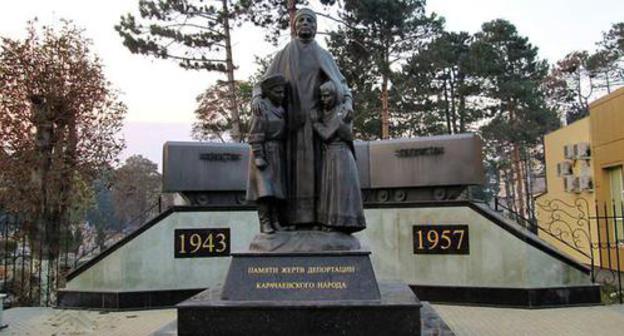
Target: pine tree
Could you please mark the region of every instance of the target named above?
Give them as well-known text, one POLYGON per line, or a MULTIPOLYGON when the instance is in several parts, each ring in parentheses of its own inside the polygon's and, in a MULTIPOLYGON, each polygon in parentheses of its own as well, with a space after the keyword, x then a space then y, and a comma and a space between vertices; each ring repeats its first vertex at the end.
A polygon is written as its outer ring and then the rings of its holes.
POLYGON ((603 39, 597 43, 599 48, 595 53, 590 56, 587 62, 588 67, 594 77, 594 84, 596 88, 605 90, 609 93, 616 88, 624 85, 624 22, 612 24, 611 30, 603 33, 603 39))
POLYGON ((596 91, 594 76, 588 65, 589 53, 585 51, 576 51, 570 53, 556 63, 544 81, 544 85, 546 89, 550 105, 558 112, 558 114, 565 117, 567 123, 571 123, 589 115, 589 101, 596 91))
POLYGON ((401 72, 397 75, 400 79, 396 88, 396 94, 400 102, 400 109, 405 115, 400 124, 415 124, 409 127, 420 130, 420 135, 445 133, 450 134, 467 132, 478 121, 483 117, 483 113, 480 102, 483 98, 481 94, 481 80, 475 67, 478 63, 473 60, 472 43, 472 36, 464 32, 458 33, 444 32, 424 49, 410 57, 401 72), (413 118, 417 120, 410 123, 413 118))
POLYGON ((484 77, 483 88, 486 98, 490 121, 480 128, 489 145, 497 149, 496 153, 503 158, 501 163, 508 162, 508 165, 502 165, 498 168, 509 170, 507 187, 514 196, 519 213, 526 215, 528 205, 525 201, 527 191, 524 182, 528 173, 521 161, 523 148, 537 146, 541 141, 543 135, 559 126, 559 121, 555 112, 546 106, 545 95, 541 85, 548 71, 547 63, 537 57, 537 48, 530 44, 527 38, 519 35, 514 25, 501 19, 483 23, 481 31, 476 34, 474 59, 479 61, 480 76, 484 77))
POLYGON ((331 51, 338 65, 350 86, 355 104, 355 110, 353 124, 355 136, 360 139, 375 139, 380 137, 381 124, 379 116, 379 112, 381 109, 380 91, 376 82, 376 78, 368 72, 362 70, 370 68, 368 57, 359 57, 367 53, 363 45, 356 43, 350 43, 347 47, 347 37, 342 34, 332 34, 331 39, 327 40, 329 50, 331 51))
MULTIPOLYGON (((299 9, 310 5, 310 1, 306 0, 257 0, 246 3, 246 19, 258 26, 264 28, 266 31, 265 39, 270 42, 276 45, 281 34, 285 31, 289 32, 291 37, 295 35, 293 23, 296 12, 299 9)), ((330 6, 336 4, 337 0, 318 0, 314 1, 324 6, 330 6)))
POLYGON ((234 1, 226 0, 207 2, 200 0, 139 0, 140 21, 130 13, 122 17, 120 23, 114 27, 123 39, 123 44, 133 53, 177 61, 182 68, 192 70, 204 70, 224 73, 227 77, 229 110, 233 120, 231 132, 232 138, 239 142, 243 140, 240 129, 238 102, 239 97, 236 96, 235 68, 233 56, 231 33, 234 27, 242 23, 251 2, 247 0, 234 1))
MULTIPOLYGON (((288 29, 298 7, 308 5, 308 0, 220 0, 211 2, 200 0, 139 0, 140 19, 131 14, 124 15, 115 28, 123 39, 123 43, 132 53, 146 55, 157 58, 177 61, 182 68, 190 70, 203 70, 224 73, 228 78, 224 82, 227 89, 225 98, 227 102, 231 121, 228 132, 232 140, 239 142, 244 140, 244 133, 239 108, 242 100, 249 99, 238 95, 238 86, 235 76, 234 50, 232 44, 232 30, 246 22, 251 22, 268 30, 267 39, 275 43, 281 31, 288 29)), ((319 0, 321 4, 332 5, 336 0, 319 0)))
POLYGON ((434 15, 426 15, 425 10, 425 0, 345 0, 343 9, 338 13, 342 26, 336 31, 331 33, 330 51, 337 56, 342 70, 357 75, 358 84, 349 83, 354 86, 360 85, 369 92, 359 94, 370 95, 379 89, 380 115, 381 127, 378 137, 387 138, 391 135, 390 125, 391 113, 390 91, 398 65, 416 50, 422 48, 440 29, 442 21, 434 15), (348 69, 349 65, 358 68, 348 69))
POLYGON ((570 123, 589 115, 589 101, 595 98, 611 92, 618 87, 624 85, 624 23, 613 24, 609 31, 603 33, 603 39, 597 43, 598 49, 593 52, 584 51, 574 51, 569 53, 555 64, 546 78, 544 83, 547 90, 549 104, 553 108, 570 123))

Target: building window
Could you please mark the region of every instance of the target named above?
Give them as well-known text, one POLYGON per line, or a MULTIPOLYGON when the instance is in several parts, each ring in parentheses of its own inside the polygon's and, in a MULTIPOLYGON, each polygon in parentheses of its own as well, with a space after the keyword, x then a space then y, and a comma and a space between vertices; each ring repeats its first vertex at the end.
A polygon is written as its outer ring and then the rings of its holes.
POLYGON ((624 178, 622 166, 618 166, 616 167, 608 168, 607 173, 609 184, 609 191, 610 199, 612 203, 609 212, 615 212, 610 214, 614 217, 614 220, 609 222, 615 223, 617 227, 616 231, 617 233, 617 239, 619 243, 624 242, 624 226, 622 209, 624 205, 624 178))

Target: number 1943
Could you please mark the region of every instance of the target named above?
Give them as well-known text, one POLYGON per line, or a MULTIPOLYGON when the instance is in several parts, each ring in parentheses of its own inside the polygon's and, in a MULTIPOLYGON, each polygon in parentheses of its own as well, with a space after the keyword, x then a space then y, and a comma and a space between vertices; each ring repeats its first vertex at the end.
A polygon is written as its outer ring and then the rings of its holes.
POLYGON ((417 225, 413 227, 414 254, 469 254, 469 231, 467 225, 417 225))
POLYGON ((175 258, 209 257, 226 256, 230 254, 230 231, 227 227, 220 229, 185 229, 175 230, 174 235, 175 258))

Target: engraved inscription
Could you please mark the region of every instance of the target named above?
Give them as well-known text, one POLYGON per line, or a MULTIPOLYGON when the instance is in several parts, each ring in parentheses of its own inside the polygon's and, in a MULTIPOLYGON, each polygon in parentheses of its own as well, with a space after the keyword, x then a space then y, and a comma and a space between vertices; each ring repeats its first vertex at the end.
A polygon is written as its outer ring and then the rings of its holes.
POLYGON ((227 256, 230 255, 230 228, 221 228, 219 229, 180 229, 174 231, 174 244, 175 258, 211 257, 227 256))
MULTIPOLYGON (((281 267, 269 266, 262 267, 256 266, 251 266, 247 267, 247 274, 251 276, 259 276, 282 275, 292 276, 301 275, 323 276, 328 275, 343 275, 356 273, 356 266, 333 266, 279 266, 281 267)), ((288 290, 311 289, 336 290, 343 290, 348 288, 348 283, 345 281, 258 281, 254 284, 256 289, 283 289, 288 290)))
POLYGON ((343 281, 321 281, 317 282, 256 282, 256 289, 333 289, 340 290, 347 289, 347 283, 343 281))
POLYGON ((465 255, 469 254, 469 234, 468 225, 414 225, 413 232, 414 254, 456 254, 465 255))
POLYGON ((201 153, 199 157, 200 157, 201 160, 212 161, 237 161, 241 160, 242 155, 237 153, 201 153))
POLYGON ((307 269, 307 273, 309 274, 322 273, 355 273, 356 269, 355 266, 315 266, 313 267, 308 267, 307 269))
POLYGON ((355 253, 347 255, 338 255, 326 254, 304 256, 292 255, 266 255, 242 253, 234 254, 221 297, 230 300, 252 300, 292 301, 307 300, 315 301, 346 300, 379 300, 380 296, 370 260, 366 253, 355 253))
POLYGON ((264 267, 250 266, 246 269, 248 274, 319 274, 330 273, 339 274, 356 273, 356 266, 308 266, 307 268, 302 266, 284 266, 280 267, 270 266, 264 267))
POLYGON ((278 274, 279 272, 279 268, 277 267, 255 267, 252 266, 248 267, 247 272, 249 274, 278 274))
POLYGON ((445 153, 444 147, 426 147, 422 148, 407 148, 399 149, 395 151, 395 156, 401 158, 405 158, 423 156, 434 156, 441 155, 445 153))

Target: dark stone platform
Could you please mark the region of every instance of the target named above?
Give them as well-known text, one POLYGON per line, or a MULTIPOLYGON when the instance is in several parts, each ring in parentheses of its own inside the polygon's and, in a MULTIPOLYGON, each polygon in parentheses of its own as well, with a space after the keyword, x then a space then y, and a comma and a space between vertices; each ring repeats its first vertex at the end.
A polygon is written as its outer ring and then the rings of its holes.
POLYGON ((208 335, 212 336, 253 335, 287 336, 296 335, 309 336, 324 335, 363 336, 372 335, 415 336, 421 333, 421 304, 409 287, 403 283, 378 284, 373 270, 369 251, 325 251, 304 253, 268 253, 256 252, 234 253, 223 289, 205 291, 177 305, 178 313, 177 335, 208 335))
POLYGON ((299 335, 304 336, 349 335, 368 336, 390 335, 397 336, 412 336, 421 335, 421 323, 420 310, 422 305, 407 285, 396 283, 379 283, 380 300, 284 301, 241 301, 223 300, 221 290, 207 290, 178 305, 178 335, 216 336, 257 335, 286 336, 299 335))
POLYGON ((247 301, 267 300, 272 301, 322 301, 345 300, 380 300, 380 294, 370 258, 370 252, 358 251, 350 252, 288 253, 233 253, 229 270, 225 282, 222 295, 224 300, 247 301))
POLYGON ((156 308, 173 307, 178 303, 191 297, 205 290, 206 288, 198 289, 176 289, 164 290, 142 291, 81 291, 75 290, 59 289, 57 293, 57 307, 63 308, 96 309, 111 310, 115 311, 122 310, 151 309, 156 308))
POLYGON ((249 250, 253 252, 304 253, 313 253, 319 251, 356 251, 361 249, 361 245, 358 239, 352 235, 340 232, 326 232, 314 230, 303 230, 299 231, 279 231, 272 234, 268 234, 260 233, 255 236, 250 245, 249 250))
POLYGON ((593 285, 537 288, 515 288, 436 286, 414 285, 410 286, 419 299, 437 303, 460 304, 503 307, 538 308, 562 307, 596 305, 601 305, 600 284, 591 284, 593 285))

